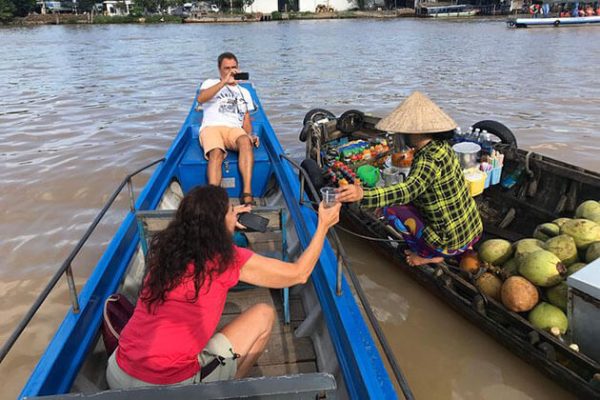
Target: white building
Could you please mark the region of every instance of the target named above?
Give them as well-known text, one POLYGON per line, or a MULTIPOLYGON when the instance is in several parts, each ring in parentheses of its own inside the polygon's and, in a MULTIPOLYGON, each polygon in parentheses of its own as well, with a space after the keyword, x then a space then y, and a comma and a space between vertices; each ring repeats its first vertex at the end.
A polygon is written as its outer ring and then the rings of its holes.
POLYGON ((334 11, 344 11, 353 8, 357 7, 356 1, 352 0, 299 0, 299 12, 315 12, 317 5, 324 5, 328 8, 333 8, 334 11))
POLYGON ((121 1, 115 0, 107 0, 103 2, 104 14, 108 16, 117 16, 128 15, 130 14, 130 10, 133 5, 133 0, 125 0, 121 1))
POLYGON ((244 12, 249 13, 255 13, 259 12, 265 14, 270 14, 275 11, 278 11, 278 0, 254 0, 253 4, 249 6, 244 6, 244 12))

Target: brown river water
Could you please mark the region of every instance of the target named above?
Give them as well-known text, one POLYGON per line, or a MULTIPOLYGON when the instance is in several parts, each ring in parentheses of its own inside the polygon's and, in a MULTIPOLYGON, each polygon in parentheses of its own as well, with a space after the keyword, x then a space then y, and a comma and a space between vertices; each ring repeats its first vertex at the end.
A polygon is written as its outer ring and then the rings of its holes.
MULTIPOLYGON (((353 107, 382 116, 415 89, 427 93, 465 128, 482 119, 497 119, 513 129, 521 146, 593 170, 600 171, 600 90, 595 86, 600 58, 600 29, 594 27, 510 30, 499 20, 439 21, 405 19, 392 21, 342 20, 230 25, 196 25, 50 26, 0 29, 0 314, 0 341, 4 342, 55 270, 59 267, 124 176, 163 155, 189 110, 197 86, 203 78, 216 77, 216 56, 227 49, 238 54, 242 69, 249 71, 269 117, 286 150, 300 158, 304 148, 297 138, 305 112, 319 106, 338 114, 353 107)), ((417 399, 554 399, 573 398, 557 385, 490 338, 402 273, 364 242, 345 235, 350 256, 417 399)), ((0 397, 15 398, 70 304, 63 280, 0 368, 0 397)), ((83 283, 126 211, 127 199, 122 197, 115 211, 110 212, 73 265, 79 286, 83 283)), ((143 176, 135 182, 142 187, 143 176)))

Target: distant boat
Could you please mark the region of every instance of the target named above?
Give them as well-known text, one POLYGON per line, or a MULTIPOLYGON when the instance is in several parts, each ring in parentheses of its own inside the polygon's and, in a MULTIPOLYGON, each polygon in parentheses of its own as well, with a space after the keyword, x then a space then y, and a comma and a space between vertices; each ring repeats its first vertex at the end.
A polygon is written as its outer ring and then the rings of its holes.
POLYGON ((443 18, 470 17, 477 15, 480 10, 472 7, 473 6, 465 4, 449 5, 441 5, 438 3, 420 3, 416 12, 418 16, 422 17, 443 18))
POLYGON ((509 27, 520 28, 550 26, 554 27, 567 26, 573 26, 595 24, 600 24, 600 16, 586 16, 584 17, 557 17, 535 18, 524 18, 510 19, 506 22, 509 27))

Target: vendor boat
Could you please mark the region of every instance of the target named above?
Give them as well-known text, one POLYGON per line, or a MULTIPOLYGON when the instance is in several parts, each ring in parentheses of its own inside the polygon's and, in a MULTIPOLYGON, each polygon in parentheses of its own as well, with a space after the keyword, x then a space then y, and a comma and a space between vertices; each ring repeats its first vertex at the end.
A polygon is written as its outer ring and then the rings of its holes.
MULTIPOLYGON (((360 288, 349 286, 342 272, 342 266, 330 243, 335 244, 338 251, 343 251, 332 231, 309 282, 282 292, 256 288, 229 292, 221 326, 245 308, 260 301, 274 304, 280 318, 274 329, 271 341, 252 372, 251 378, 195 385, 180 385, 109 391, 106 381, 107 354, 100 334, 105 300, 113 293, 118 292, 135 301, 144 272, 144 255, 148 237, 171 219, 183 195, 195 186, 205 184, 207 162, 204 158, 198 140, 198 132, 203 113, 195 100, 188 116, 164 158, 153 162, 126 177, 109 200, 83 237, 2 349, 0 356, 2 360, 59 279, 66 274, 70 287, 72 306, 29 378, 19 397, 31 399, 46 396, 53 399, 84 398, 104 399, 153 398, 187 399, 192 398, 263 398, 276 399, 303 398, 396 399, 397 394, 359 306, 352 293, 360 288), (71 263, 124 187, 129 186, 131 208, 79 294, 72 278, 71 263), (150 168, 155 170, 135 201, 132 177, 150 168)), ((260 137, 261 145, 255 151, 253 189, 258 205, 254 210, 270 220, 267 234, 247 233, 245 238, 254 251, 291 260, 307 246, 316 228, 317 216, 300 185, 297 173, 298 165, 286 156, 269 122, 253 87, 247 84, 257 108, 253 115, 253 131, 260 137)), ((236 154, 230 152, 225 161, 222 185, 233 200, 241 195, 241 185, 236 154)))
MULTIPOLYGON (((551 379, 583 399, 600 399, 600 320, 600 258, 588 264, 582 269, 567 278, 569 328, 565 336, 534 327, 527 318, 527 313, 510 312, 501 302, 482 293, 474 283, 477 276, 462 270, 452 261, 415 268, 406 263, 402 236, 370 211, 352 204, 342 207, 342 215, 351 232, 374 238, 373 245, 395 261, 403 272, 408 274, 450 306, 518 355, 547 374, 551 379)), ((484 234, 479 244, 488 239, 499 238, 513 242, 531 236, 538 225, 563 217, 573 218, 577 206, 585 200, 600 200, 600 174, 571 165, 536 153, 518 149, 514 134, 500 122, 487 120, 473 125, 474 130, 486 136, 487 143, 504 156, 503 167, 499 172, 496 185, 491 185, 475 198, 484 224, 484 234)), ((385 158, 394 152, 392 136, 374 128, 379 119, 356 110, 350 110, 336 117, 325 109, 313 109, 306 115, 300 137, 307 147, 305 165, 316 185, 332 185, 327 180, 331 162, 336 156, 339 164, 338 150, 367 143, 365 147, 383 143, 390 146, 390 151, 381 153, 372 152, 367 160, 349 160, 350 167, 338 164, 341 179, 352 178, 358 167, 366 164, 381 165, 385 158)), ((471 140, 476 136, 469 132, 460 136, 460 140, 471 140)), ((543 293, 542 301, 548 301, 543 293)))

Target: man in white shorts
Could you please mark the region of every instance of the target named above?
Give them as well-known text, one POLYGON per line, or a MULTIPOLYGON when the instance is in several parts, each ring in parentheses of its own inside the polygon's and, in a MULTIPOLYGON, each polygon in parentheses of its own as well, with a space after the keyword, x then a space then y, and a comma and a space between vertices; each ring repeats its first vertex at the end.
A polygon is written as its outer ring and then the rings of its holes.
POLYGON ((241 204, 250 204, 254 202, 251 186, 252 173, 254 161, 253 146, 258 147, 259 143, 258 137, 252 135, 252 129, 249 112, 255 109, 251 96, 248 90, 240 86, 234 77, 238 71, 238 60, 234 54, 227 52, 218 56, 218 64, 220 79, 207 79, 202 83, 197 101, 203 105, 204 114, 199 137, 205 156, 208 161, 207 174, 209 184, 220 186, 222 175, 222 164, 228 150, 239 151, 239 167, 243 183, 243 188, 240 200, 241 204))

